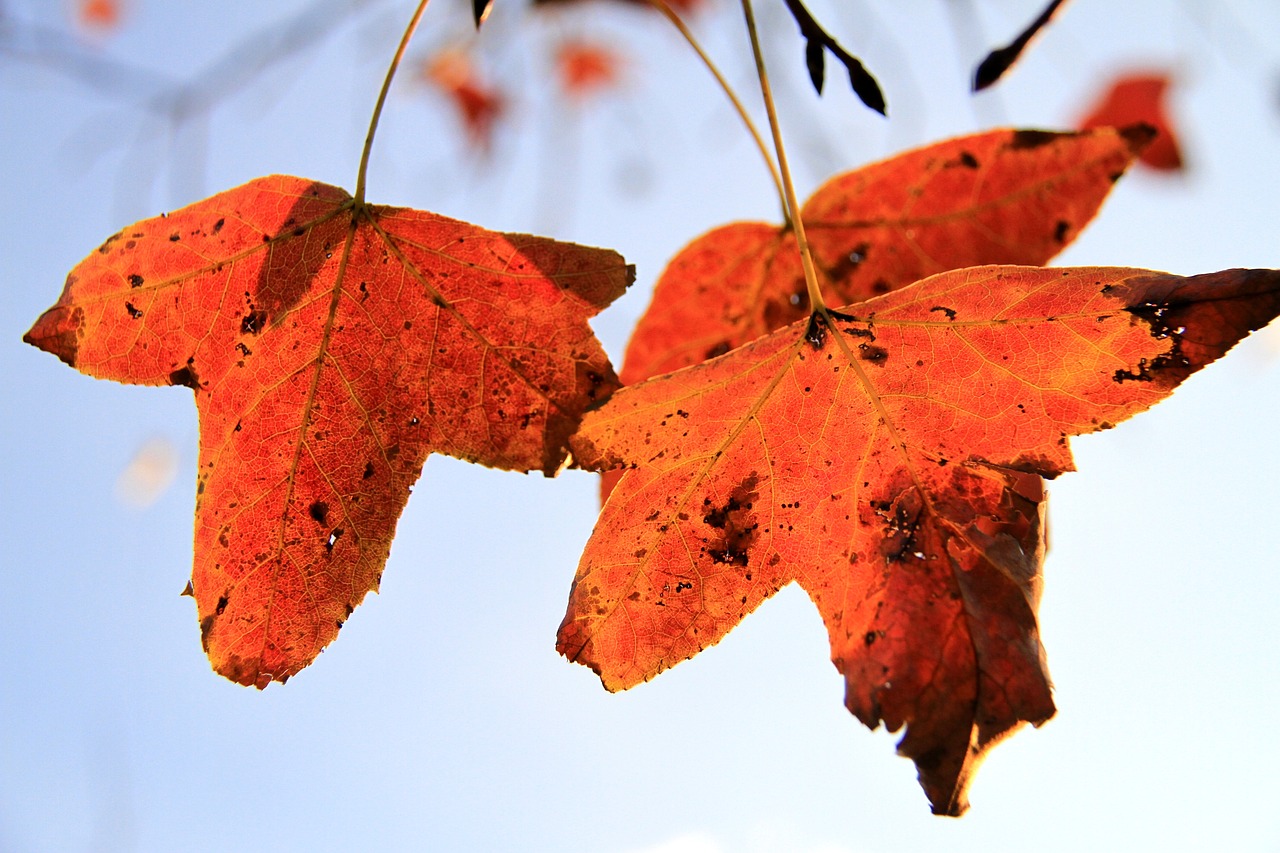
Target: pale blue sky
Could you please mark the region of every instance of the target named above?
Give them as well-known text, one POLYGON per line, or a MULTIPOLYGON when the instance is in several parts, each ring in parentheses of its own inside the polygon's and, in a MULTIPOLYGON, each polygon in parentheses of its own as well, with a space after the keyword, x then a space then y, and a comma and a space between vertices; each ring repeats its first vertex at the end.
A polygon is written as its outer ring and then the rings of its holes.
MULTIPOLYGON (((8 295, 0 307, 0 527, 4 590, 0 630, 0 851, 187 850, 869 851, 1280 848, 1271 770, 1280 760, 1280 645, 1275 642, 1280 494, 1280 334, 1258 334, 1150 412, 1105 434, 1074 441, 1080 471, 1051 484, 1051 544, 1042 614, 1059 716, 997 748, 975 781, 972 812, 958 822, 931 817, 911 765, 846 713, 818 614, 798 588, 784 589, 717 647, 624 695, 606 695, 592 674, 555 656, 554 640, 579 552, 595 518, 595 478, 573 471, 556 480, 498 473, 433 456, 402 520, 380 594, 368 597, 321 659, 283 687, 248 691, 211 674, 201 651, 192 601, 178 596, 190 572, 196 423, 189 392, 93 382, 18 340, 78 261, 122 225, 273 171, 351 186, 372 101, 411 2, 380 0, 342 18, 315 44, 273 66, 178 128, 125 99, 51 68, 0 54, 0 275, 8 295), (177 447, 177 483, 146 510, 120 502, 115 483, 137 450, 157 435, 177 447)), ((998 124, 1063 126, 1118 67, 1173 67, 1179 79, 1172 98, 1192 170, 1179 177, 1132 173, 1062 263, 1139 265, 1181 273, 1280 263, 1280 10, 1271 0, 1074 2, 1005 83, 973 99, 964 80, 981 53, 1033 17, 1042 2, 811 2, 812 9, 879 75, 891 103, 887 122, 856 105, 833 67, 824 100, 811 95, 781 2, 756 0, 781 47, 778 87, 802 196, 830 173, 933 140, 998 124), (980 6, 973 43, 948 11, 980 6)), ((640 266, 637 287, 594 325, 616 356, 664 261, 695 234, 732 219, 773 218, 776 205, 749 143, 699 67, 653 17, 624 9, 597 21, 529 15, 501 0, 479 46, 496 73, 514 84, 512 124, 497 135, 491 161, 463 151, 455 121, 432 93, 405 73, 389 104, 370 171, 370 198, 618 249, 640 266), (622 93, 578 111, 555 100, 544 78, 550 47, 559 36, 601 34, 630 57, 622 93)), ((121 31, 85 42, 90 51, 175 80, 192 79, 243 36, 307 7, 306 2, 185 4, 132 0, 121 31)), ((752 81, 738 17, 731 11, 702 19, 700 31, 744 95, 752 81)), ((463 0, 432 0, 414 55, 467 34, 463 0)), ((65 28, 67 3, 7 0, 4 15, 65 28)))

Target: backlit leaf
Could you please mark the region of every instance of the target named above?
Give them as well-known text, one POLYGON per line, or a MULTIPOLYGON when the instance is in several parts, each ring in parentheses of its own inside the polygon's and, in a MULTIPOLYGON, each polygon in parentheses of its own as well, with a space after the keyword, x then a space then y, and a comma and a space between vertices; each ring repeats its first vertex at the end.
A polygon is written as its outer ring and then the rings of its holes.
POLYGON ((38 320, 24 339, 92 376, 145 385, 185 385, 193 390, 201 424, 192 587, 206 650, 215 669, 232 680, 261 687, 294 674, 320 654, 367 592, 377 589, 398 519, 429 452, 510 470, 557 472, 583 408, 608 396, 617 381, 586 321, 625 290, 631 271, 617 254, 525 235, 498 233, 427 212, 357 203, 342 189, 294 177, 261 178, 164 216, 137 223, 114 235, 71 272, 60 300, 38 320))
MULTIPOLYGON (((935 144, 834 177, 817 190, 802 208, 802 217, 827 290, 839 304, 861 301, 948 269, 995 263, 1042 265, 1068 245, 1091 220, 1116 181, 1151 138, 1149 129, 1118 131, 1108 128, 1086 133, 1057 133, 1029 130, 996 130, 935 144)), ((809 308, 795 240, 787 229, 763 223, 737 223, 713 230, 690 243, 671 262, 657 282, 652 301, 631 337, 620 376, 628 384, 716 356, 807 315, 809 308)))
POLYGON ((898 751, 914 760, 935 812, 959 815, 973 771, 991 745, 1024 722, 1041 723, 1055 712, 1036 621, 1044 543, 1042 479, 1073 470, 1067 437, 1110 427, 1163 399, 1178 383, 1280 312, 1280 271, 1236 271, 1185 278, 1138 269, 995 267, 954 270, 830 315, 816 315, 712 360, 625 388, 587 416, 572 443, 574 457, 584 468, 628 468, 605 506, 582 556, 558 639, 560 653, 597 671, 608 690, 627 689, 715 643, 776 590, 795 580, 809 593, 827 625, 834 663, 846 680, 846 706, 867 726, 907 727, 898 751))

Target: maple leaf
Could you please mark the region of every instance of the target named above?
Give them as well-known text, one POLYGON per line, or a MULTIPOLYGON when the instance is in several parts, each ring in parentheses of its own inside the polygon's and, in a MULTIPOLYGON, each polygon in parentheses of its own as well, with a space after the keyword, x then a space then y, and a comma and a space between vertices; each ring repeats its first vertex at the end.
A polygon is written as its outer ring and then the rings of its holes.
MULTIPOLYGON (((1083 133, 1001 129, 936 143, 833 177, 813 193, 800 212, 826 288, 840 304, 861 301, 949 269, 988 264, 1044 264, 1070 243, 1093 217, 1114 184, 1151 139, 1151 130, 1138 126, 1122 130, 1103 128, 1083 133)), ((735 223, 712 230, 683 248, 660 275, 650 304, 629 341, 620 375, 626 385, 713 357, 806 316, 809 310, 797 244, 789 228, 763 223, 735 223)))
POLYGON ((137 223, 112 236, 70 273, 62 296, 24 338, 89 375, 137 384, 187 386, 193 390, 201 424, 192 589, 205 648, 216 671, 244 685, 283 681, 315 659, 368 591, 377 589, 398 518, 429 452, 510 470, 557 472, 584 407, 613 391, 618 381, 586 321, 625 290, 633 273, 616 253, 524 235, 498 233, 427 212, 359 203, 341 189, 295 177, 274 176, 249 182, 171 214, 137 223))
MULTIPOLYGON (((930 145, 831 178, 806 201, 801 214, 814 256, 827 286, 839 303, 851 303, 891 291, 944 270, 987 264, 1044 264, 1069 244, 1092 219, 1115 182, 1151 140, 1151 130, 1136 126, 1121 130, 1103 128, 1084 133, 999 129, 930 145)), ((733 223, 700 236, 679 252, 659 277, 651 302, 629 340, 619 377, 627 385, 719 355, 804 317, 808 310, 805 282, 794 235, 785 227, 763 223, 733 223)), ((617 476, 604 474, 601 495, 606 498, 617 476)))
POLYGON ((582 556, 558 638, 559 652, 594 669, 610 691, 632 687, 716 642, 774 591, 796 580, 814 601, 828 629, 834 664, 846 679, 846 707, 868 726, 907 727, 898 751, 914 760, 934 812, 955 815, 966 809, 969 778, 989 747, 1024 722, 1039 724, 1055 712, 1036 622, 1044 547, 1043 478, 1073 470, 1067 437, 1110 427, 1163 399, 1180 381, 1280 312, 1280 271, 1237 271, 1185 278, 1142 270, 995 266, 952 271, 828 315, 820 313, 718 358, 625 388, 585 418, 571 445, 576 462, 591 469, 628 468, 605 506, 582 556))
POLYGON ((1164 71, 1130 72, 1115 78, 1086 114, 1080 125, 1083 129, 1143 122, 1158 131, 1155 139, 1140 156, 1140 163, 1159 171, 1182 171, 1184 164, 1179 142, 1169 117, 1166 100, 1171 78, 1164 71))

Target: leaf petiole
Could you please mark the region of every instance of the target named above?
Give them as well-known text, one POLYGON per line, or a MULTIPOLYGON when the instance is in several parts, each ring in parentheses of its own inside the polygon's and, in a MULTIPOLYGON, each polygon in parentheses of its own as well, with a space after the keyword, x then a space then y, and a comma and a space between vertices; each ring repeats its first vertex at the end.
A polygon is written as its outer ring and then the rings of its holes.
POLYGON ((375 133, 392 81, 429 1, 421 0, 418 5, 404 33, 390 64, 372 114, 360 161, 354 195, 354 205, 357 210, 364 205, 367 169, 375 133))
POLYGON ((750 0, 741 0, 742 6, 751 43, 762 94, 771 128, 777 160, 781 175, 787 214, 786 219, 795 234, 804 272, 811 313, 829 313, 819 285, 816 267, 800 215, 800 208, 795 192, 784 147, 775 105, 761 49, 754 15, 750 0))

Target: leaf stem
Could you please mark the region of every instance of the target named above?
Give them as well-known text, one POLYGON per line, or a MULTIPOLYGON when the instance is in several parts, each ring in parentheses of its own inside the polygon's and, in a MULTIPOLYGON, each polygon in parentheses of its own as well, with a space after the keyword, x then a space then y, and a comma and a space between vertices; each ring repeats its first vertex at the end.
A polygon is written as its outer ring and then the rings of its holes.
POLYGON ((367 170, 374 137, 391 84, 413 35, 425 10, 429 0, 420 0, 411 20, 407 26, 389 67, 375 105, 366 137, 358 170, 354 200, 355 205, 358 209, 364 204, 367 170))
POLYGON ((762 135, 732 87, 683 21, 665 0, 649 0, 650 5, 663 14, 676 28, 713 76, 729 100, 757 146, 773 181, 782 209, 783 216, 789 227, 790 218, 782 180, 777 167, 762 135))
POLYGON ((804 272, 811 313, 827 313, 828 309, 820 289, 816 267, 806 235, 785 152, 779 123, 757 31, 751 0, 741 0, 742 6, 751 43, 762 94, 771 128, 776 155, 781 174, 784 196, 788 214, 787 219, 795 234, 804 272))

